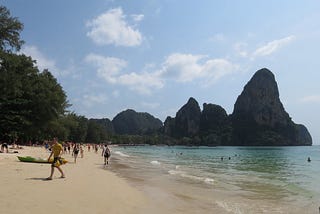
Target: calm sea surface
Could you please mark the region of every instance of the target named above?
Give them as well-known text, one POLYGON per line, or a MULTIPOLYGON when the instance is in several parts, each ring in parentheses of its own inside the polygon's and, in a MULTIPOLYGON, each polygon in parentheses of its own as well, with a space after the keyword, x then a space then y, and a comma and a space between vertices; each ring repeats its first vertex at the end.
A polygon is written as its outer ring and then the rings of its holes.
POLYGON ((112 147, 112 158, 109 168, 142 190, 146 192, 148 196, 158 201, 159 205, 164 202, 168 205, 166 212, 187 213, 296 213, 319 213, 320 199, 320 146, 300 147, 190 147, 176 146, 172 147, 166 146, 139 146, 135 147, 112 147), (306 160, 311 157, 311 163, 306 160))

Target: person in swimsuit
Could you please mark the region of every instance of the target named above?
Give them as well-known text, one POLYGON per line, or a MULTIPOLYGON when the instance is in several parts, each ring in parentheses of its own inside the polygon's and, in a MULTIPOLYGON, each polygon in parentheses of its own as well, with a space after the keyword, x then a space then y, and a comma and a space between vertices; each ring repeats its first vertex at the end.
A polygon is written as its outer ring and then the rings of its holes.
POLYGON ((63 148, 61 144, 60 145, 55 137, 53 140, 53 144, 51 148, 51 153, 48 159, 49 162, 50 160, 50 159, 53 155, 54 159, 51 165, 51 173, 47 180, 52 180, 52 179, 54 172, 54 168, 56 167, 59 171, 61 174, 61 178, 65 178, 65 177, 64 173, 60 167, 61 163, 61 155, 63 152, 63 148))

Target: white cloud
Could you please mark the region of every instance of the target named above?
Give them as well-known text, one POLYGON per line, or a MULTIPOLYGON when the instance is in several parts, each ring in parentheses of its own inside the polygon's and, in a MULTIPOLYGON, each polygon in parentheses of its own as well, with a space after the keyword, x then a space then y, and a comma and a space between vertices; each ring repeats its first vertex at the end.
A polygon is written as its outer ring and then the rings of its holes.
POLYGON ((22 53, 26 55, 27 56, 31 56, 33 60, 36 60, 36 65, 40 71, 44 71, 42 70, 47 69, 56 77, 64 77, 68 76, 73 78, 76 79, 80 77, 82 73, 79 73, 79 69, 74 61, 71 58, 64 68, 58 68, 56 64, 55 60, 49 58, 39 50, 39 48, 35 46, 25 46, 21 49, 20 53, 22 53))
POLYGON ((288 44, 294 40, 295 38, 295 36, 291 36, 293 35, 280 39, 272 41, 261 47, 260 47, 253 52, 252 57, 266 56, 271 54, 278 50, 279 48, 283 47, 283 46, 288 44))
POLYGON ((144 19, 144 15, 142 14, 133 14, 135 15, 131 15, 133 19, 135 22, 139 22, 143 20, 144 19))
POLYGON ((90 64, 97 68, 97 75, 105 80, 110 83, 122 85, 127 86, 132 90, 137 91, 142 94, 151 94, 151 90, 155 88, 157 89, 162 88, 164 84, 157 73, 146 72, 138 73, 132 72, 128 74, 121 74, 122 69, 127 66, 127 62, 119 58, 107 57, 95 54, 90 54, 86 56, 85 61, 90 64))
POLYGON ((202 55, 197 55, 176 53, 167 57, 163 65, 161 72, 161 76, 167 78, 171 78, 177 81, 182 82, 188 82, 192 81, 196 79, 203 79, 207 83, 211 83, 232 72, 237 70, 238 66, 225 59, 207 59, 207 57, 202 55))
POLYGON ((127 62, 124 60, 118 58, 110 57, 106 57, 99 55, 91 53, 85 57, 85 61, 93 65, 97 68, 97 75, 103 78, 108 82, 111 83, 116 83, 117 81, 117 75, 118 77, 120 71, 127 66, 127 62))
POLYGON ((40 71, 47 69, 55 76, 62 74, 56 66, 56 64, 54 60, 50 59, 47 57, 42 53, 39 50, 36 46, 25 46, 21 49, 21 53, 25 54, 27 56, 31 56, 32 58, 32 59, 36 60, 36 64, 38 67, 40 71))
POLYGON ((162 75, 163 76, 168 78, 172 78, 178 81, 182 82, 186 82, 194 80, 194 79, 203 75, 203 71, 202 66, 197 62, 201 59, 205 57, 204 56, 198 55, 186 54, 174 53, 167 57, 164 63, 163 62, 162 75))
POLYGON ((299 100, 302 102, 305 103, 320 103, 320 95, 309 95, 311 96, 306 96, 299 100))
POLYGON ((160 106, 160 103, 153 103, 143 102, 142 101, 141 106, 151 109, 155 109, 160 106))
POLYGON ((98 94, 92 95, 93 94, 88 95, 90 94, 87 94, 83 95, 82 101, 80 102, 82 102, 84 106, 89 107, 90 107, 94 106, 98 104, 102 104, 107 103, 105 102, 109 99, 108 98, 106 95, 102 94, 98 94))
POLYGON ((154 73, 148 73, 146 72, 138 74, 138 73, 133 72, 129 74, 125 74, 118 77, 118 80, 120 84, 127 86, 132 90, 139 92, 139 93, 148 95, 152 93, 151 89, 158 89, 163 88, 164 84, 163 80, 160 79, 158 74, 156 72, 154 73))
POLYGON ((234 47, 235 52, 236 50, 236 55, 240 56, 245 58, 248 57, 249 54, 247 50, 246 49, 248 45, 248 44, 243 42, 239 42, 235 44, 234 47))
POLYGON ((158 70, 154 64, 146 64, 146 65, 142 72, 120 73, 127 65, 126 61, 116 58, 102 56, 94 54, 89 54, 85 59, 86 62, 91 64, 97 68, 97 75, 101 77, 105 80, 110 83, 126 86, 131 90, 136 91, 141 94, 150 95, 154 89, 159 89, 163 88, 167 80, 171 79, 171 80, 179 82, 188 82, 196 80, 200 80, 203 85, 207 86, 215 82, 221 78, 238 70, 238 66, 225 59, 211 59, 202 55, 198 55, 174 53, 174 54, 169 55, 158 70))
POLYGON ((206 74, 205 77, 205 81, 206 85, 209 85, 215 82, 221 78, 234 72, 238 70, 239 68, 239 66, 234 64, 229 61, 225 59, 209 59, 211 60, 207 60, 203 67, 204 70, 206 74))
MULTIPOLYGON (((136 46, 141 44, 142 40, 142 36, 140 32, 134 26, 130 26, 127 21, 125 16, 121 8, 114 8, 116 9, 111 9, 92 20, 87 22, 86 26, 90 28, 90 30, 86 35, 91 38, 96 44, 101 45, 108 45, 112 44, 116 46, 136 46)), ((144 16, 142 15, 132 15, 135 22, 141 21, 144 16)))

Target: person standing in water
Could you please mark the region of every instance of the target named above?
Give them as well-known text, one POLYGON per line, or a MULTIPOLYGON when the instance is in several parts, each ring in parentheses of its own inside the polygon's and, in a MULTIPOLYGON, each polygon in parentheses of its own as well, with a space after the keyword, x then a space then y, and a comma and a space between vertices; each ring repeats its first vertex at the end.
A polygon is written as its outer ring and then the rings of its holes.
POLYGON ((110 149, 109 148, 107 144, 105 144, 103 148, 102 155, 104 158, 104 165, 108 164, 109 158, 111 155, 110 149))
POLYGON ((54 172, 54 168, 56 167, 59 171, 61 174, 61 178, 65 178, 65 174, 64 173, 60 167, 61 163, 61 155, 63 152, 63 148, 61 144, 60 145, 55 137, 53 140, 53 144, 51 148, 51 152, 49 157, 48 159, 48 163, 53 155, 54 159, 51 165, 51 173, 47 180, 52 180, 52 179, 54 172))

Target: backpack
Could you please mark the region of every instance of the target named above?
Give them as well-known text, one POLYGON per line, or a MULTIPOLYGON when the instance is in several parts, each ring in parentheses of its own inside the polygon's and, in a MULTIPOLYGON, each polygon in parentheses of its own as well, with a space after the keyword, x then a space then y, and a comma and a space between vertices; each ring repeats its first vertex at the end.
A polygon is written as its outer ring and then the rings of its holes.
POLYGON ((107 147, 104 152, 104 156, 107 157, 111 156, 110 155, 110 151, 107 147))

